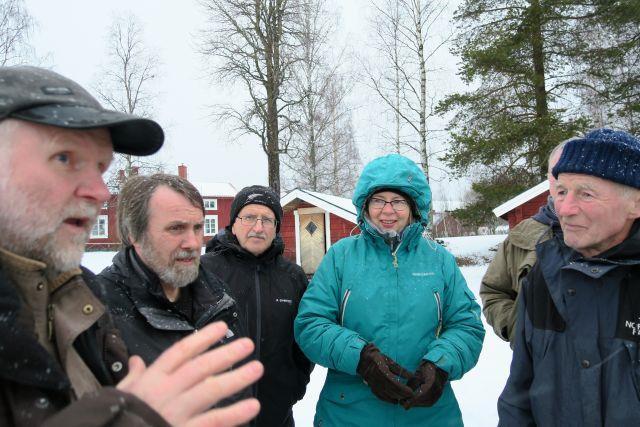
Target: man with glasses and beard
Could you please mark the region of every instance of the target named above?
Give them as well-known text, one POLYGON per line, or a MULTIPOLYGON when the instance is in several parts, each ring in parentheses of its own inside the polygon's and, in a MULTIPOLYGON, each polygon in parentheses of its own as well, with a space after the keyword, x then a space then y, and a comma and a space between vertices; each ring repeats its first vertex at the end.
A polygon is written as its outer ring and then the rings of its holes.
POLYGON ((207 253, 201 258, 205 270, 214 272, 229 286, 231 295, 238 302, 242 316, 247 322, 248 336, 256 342, 255 357, 265 365, 265 375, 253 390, 261 405, 261 410, 254 424, 259 427, 294 426, 292 406, 304 396, 312 366, 294 341, 293 322, 297 314, 299 303, 307 285, 307 278, 301 267, 283 257, 284 244, 279 234, 283 211, 277 194, 271 188, 255 185, 241 189, 232 202, 229 225, 214 237, 207 245, 207 253))
POLYGON ((157 174, 150 176, 135 176, 128 179, 119 193, 118 208, 118 225, 123 248, 113 257, 113 264, 97 275, 103 287, 103 298, 120 330, 130 353, 140 356, 147 363, 152 363, 164 350, 183 337, 214 321, 224 320, 230 328, 223 342, 239 336, 238 310, 235 302, 224 290, 224 284, 213 274, 200 268, 200 256, 203 240, 204 205, 201 195, 189 181, 178 176, 165 174, 157 174))

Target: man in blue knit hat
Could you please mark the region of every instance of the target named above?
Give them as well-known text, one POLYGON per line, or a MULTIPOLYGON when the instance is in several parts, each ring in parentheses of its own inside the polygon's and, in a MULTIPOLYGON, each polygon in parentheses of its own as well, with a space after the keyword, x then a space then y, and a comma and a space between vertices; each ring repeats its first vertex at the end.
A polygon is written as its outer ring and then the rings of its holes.
POLYGON ((567 143, 552 173, 557 178, 555 208, 563 233, 536 246, 538 261, 525 280, 518 305, 514 354, 509 378, 498 403, 500 426, 542 425, 547 426, 623 426, 640 425, 640 230, 640 139, 625 132, 599 129, 567 143))

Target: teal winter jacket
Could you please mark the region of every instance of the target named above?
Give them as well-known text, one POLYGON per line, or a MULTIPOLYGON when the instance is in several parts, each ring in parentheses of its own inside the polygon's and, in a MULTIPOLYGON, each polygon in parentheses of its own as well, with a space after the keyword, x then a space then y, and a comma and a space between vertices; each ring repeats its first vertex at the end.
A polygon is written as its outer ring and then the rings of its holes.
POLYGON ((410 160, 398 155, 391 155, 374 160, 363 171, 353 197, 362 234, 343 239, 331 247, 322 261, 302 299, 294 327, 296 341, 310 360, 328 368, 328 375, 317 405, 314 425, 323 427, 334 426, 462 426, 461 413, 449 382, 442 396, 433 407, 414 407, 407 411, 401 407, 377 399, 356 371, 362 347, 369 342, 374 343, 380 350, 410 371, 414 371, 423 359, 431 361, 449 374, 449 380, 459 379, 477 363, 485 333, 480 318, 480 308, 450 253, 427 237, 424 231, 430 204, 430 191, 422 171, 410 160), (379 189, 396 189, 413 198, 421 217, 404 229, 401 242, 394 253, 381 236, 364 219, 363 207, 367 198, 379 189))

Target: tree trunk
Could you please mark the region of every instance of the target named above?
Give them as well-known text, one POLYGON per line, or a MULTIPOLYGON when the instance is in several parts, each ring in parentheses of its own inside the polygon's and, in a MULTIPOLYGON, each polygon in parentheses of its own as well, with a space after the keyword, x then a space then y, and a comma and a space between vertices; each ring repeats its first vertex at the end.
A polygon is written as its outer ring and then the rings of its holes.
POLYGON ((535 89, 535 103, 536 119, 544 125, 536 127, 538 134, 538 146, 535 151, 538 157, 537 162, 539 166, 539 174, 541 178, 546 177, 547 167, 547 153, 552 148, 547 134, 548 124, 547 122, 549 118, 547 93, 545 83, 545 71, 544 40, 542 32, 542 8, 539 0, 532 0, 530 8, 531 14, 531 34, 532 56, 534 72, 533 81, 535 89))

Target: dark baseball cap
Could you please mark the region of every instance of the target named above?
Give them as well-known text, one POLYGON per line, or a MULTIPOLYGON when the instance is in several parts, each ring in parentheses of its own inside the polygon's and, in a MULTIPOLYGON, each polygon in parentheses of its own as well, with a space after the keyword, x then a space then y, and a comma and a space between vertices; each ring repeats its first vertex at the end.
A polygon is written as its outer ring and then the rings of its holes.
POLYGON ((17 66, 13 67, 0 67, 0 121, 7 118, 12 118, 70 129, 85 129, 106 128, 110 130, 114 151, 139 156, 149 155, 158 151, 163 144, 164 134, 159 124, 152 120, 102 108, 99 102, 77 83, 50 70, 29 66, 17 66))

